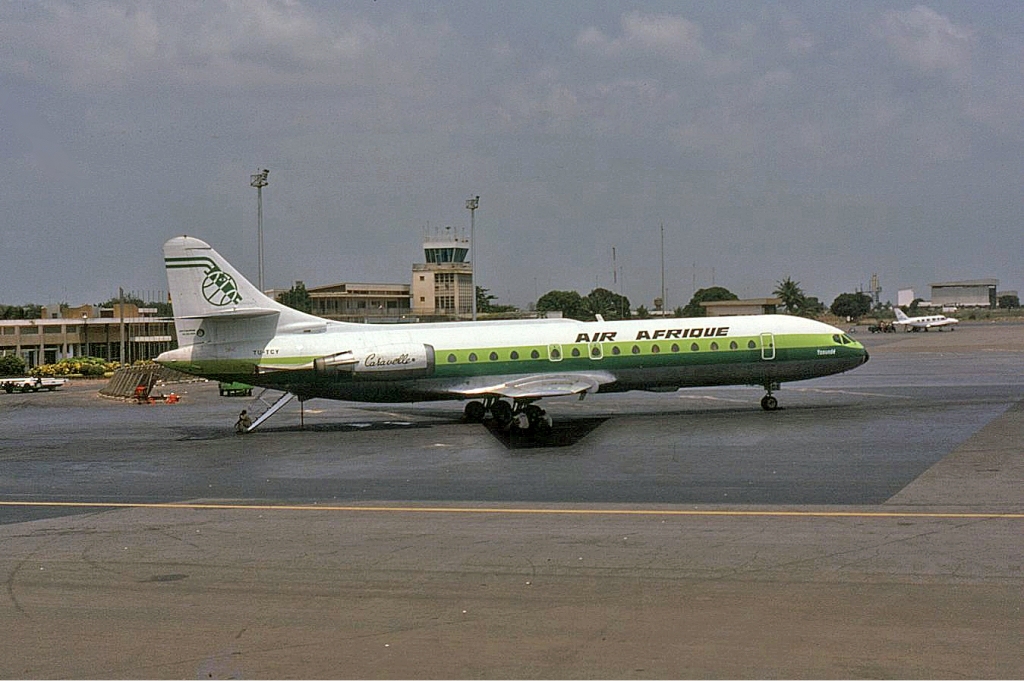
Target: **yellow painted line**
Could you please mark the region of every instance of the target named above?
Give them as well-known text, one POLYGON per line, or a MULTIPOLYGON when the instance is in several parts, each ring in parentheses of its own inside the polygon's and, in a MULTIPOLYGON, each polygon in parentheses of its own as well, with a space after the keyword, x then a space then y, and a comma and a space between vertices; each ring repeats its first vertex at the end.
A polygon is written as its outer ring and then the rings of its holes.
POLYGON ((580 509, 426 506, 377 506, 305 505, 286 505, 182 503, 74 502, 46 501, 0 501, 0 507, 65 508, 226 510, 363 512, 534 515, 583 515, 733 517, 814 517, 837 518, 934 518, 957 519, 1024 519, 1024 512, 933 512, 889 511, 826 511, 736 510, 622 509, 580 509))

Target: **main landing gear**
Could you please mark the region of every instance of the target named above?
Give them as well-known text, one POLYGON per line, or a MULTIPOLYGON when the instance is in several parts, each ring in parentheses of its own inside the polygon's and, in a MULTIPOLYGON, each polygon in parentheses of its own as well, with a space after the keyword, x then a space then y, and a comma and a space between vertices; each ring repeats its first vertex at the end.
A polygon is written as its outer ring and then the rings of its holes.
POLYGON ((779 389, 780 383, 774 382, 765 384, 765 388, 767 393, 761 400, 761 406, 764 411, 775 411, 778 407, 778 400, 772 395, 772 391, 779 389))
POLYGON ((552 422, 546 411, 536 404, 522 400, 515 400, 511 403, 505 400, 494 398, 487 398, 483 401, 472 401, 466 404, 464 411, 464 417, 467 422, 479 423, 484 421, 488 412, 496 425, 503 429, 509 429, 521 431, 527 431, 538 434, 550 431, 552 422))

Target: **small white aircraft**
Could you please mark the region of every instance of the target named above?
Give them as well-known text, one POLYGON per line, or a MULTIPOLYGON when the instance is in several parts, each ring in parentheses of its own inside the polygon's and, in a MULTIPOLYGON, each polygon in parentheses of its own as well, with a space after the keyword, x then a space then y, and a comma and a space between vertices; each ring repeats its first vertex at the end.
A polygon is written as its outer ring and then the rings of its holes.
POLYGON ((896 321, 892 324, 904 326, 907 331, 918 331, 922 329, 926 331, 931 328, 941 328, 947 326, 951 327, 959 323, 958 319, 941 315, 936 315, 908 317, 904 311, 898 307, 894 307, 894 311, 896 316, 896 321))
POLYGON ((179 348, 163 353, 155 360, 166 367, 224 382, 241 382, 285 393, 246 429, 252 431, 293 397, 389 403, 434 400, 469 400, 464 409, 467 421, 481 421, 489 415, 499 426, 541 432, 551 423, 536 402, 545 397, 637 390, 672 391, 684 387, 727 385, 759 385, 767 391, 760 404, 768 412, 779 406, 772 393, 781 383, 844 372, 868 361, 864 347, 837 328, 812 320, 784 315, 581 322, 570 319, 551 319, 410 324, 380 326, 332 321, 294 310, 265 296, 204 241, 184 235, 165 242, 164 253, 179 348))

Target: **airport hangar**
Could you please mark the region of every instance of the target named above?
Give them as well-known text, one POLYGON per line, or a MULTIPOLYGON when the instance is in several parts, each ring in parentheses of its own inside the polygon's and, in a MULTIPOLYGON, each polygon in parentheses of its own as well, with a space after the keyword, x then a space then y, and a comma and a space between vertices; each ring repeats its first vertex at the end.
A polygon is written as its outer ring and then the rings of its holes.
POLYGON ((998 279, 981 279, 930 284, 931 290, 931 302, 933 306, 947 308, 978 307, 993 308, 997 307, 997 297, 998 279))

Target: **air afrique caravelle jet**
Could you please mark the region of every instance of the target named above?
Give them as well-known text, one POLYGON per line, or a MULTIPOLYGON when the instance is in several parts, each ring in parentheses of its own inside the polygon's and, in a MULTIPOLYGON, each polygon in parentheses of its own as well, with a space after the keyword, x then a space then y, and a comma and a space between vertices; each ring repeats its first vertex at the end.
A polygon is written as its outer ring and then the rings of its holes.
POLYGON ((470 400, 465 407, 466 420, 481 421, 489 414, 501 426, 540 430, 551 423, 535 402, 545 397, 642 390, 670 392, 687 386, 758 385, 767 390, 760 405, 769 412, 779 405, 772 393, 783 382, 808 379, 847 371, 869 360, 863 345, 836 328, 817 321, 782 314, 700 318, 669 318, 621 321, 554 319, 375 325, 339 322, 296 311, 265 296, 206 243, 184 235, 165 242, 164 253, 179 348, 162 353, 155 361, 169 368, 219 381, 237 381, 286 393, 248 428, 252 430, 292 397, 390 403, 436 400, 470 400))

